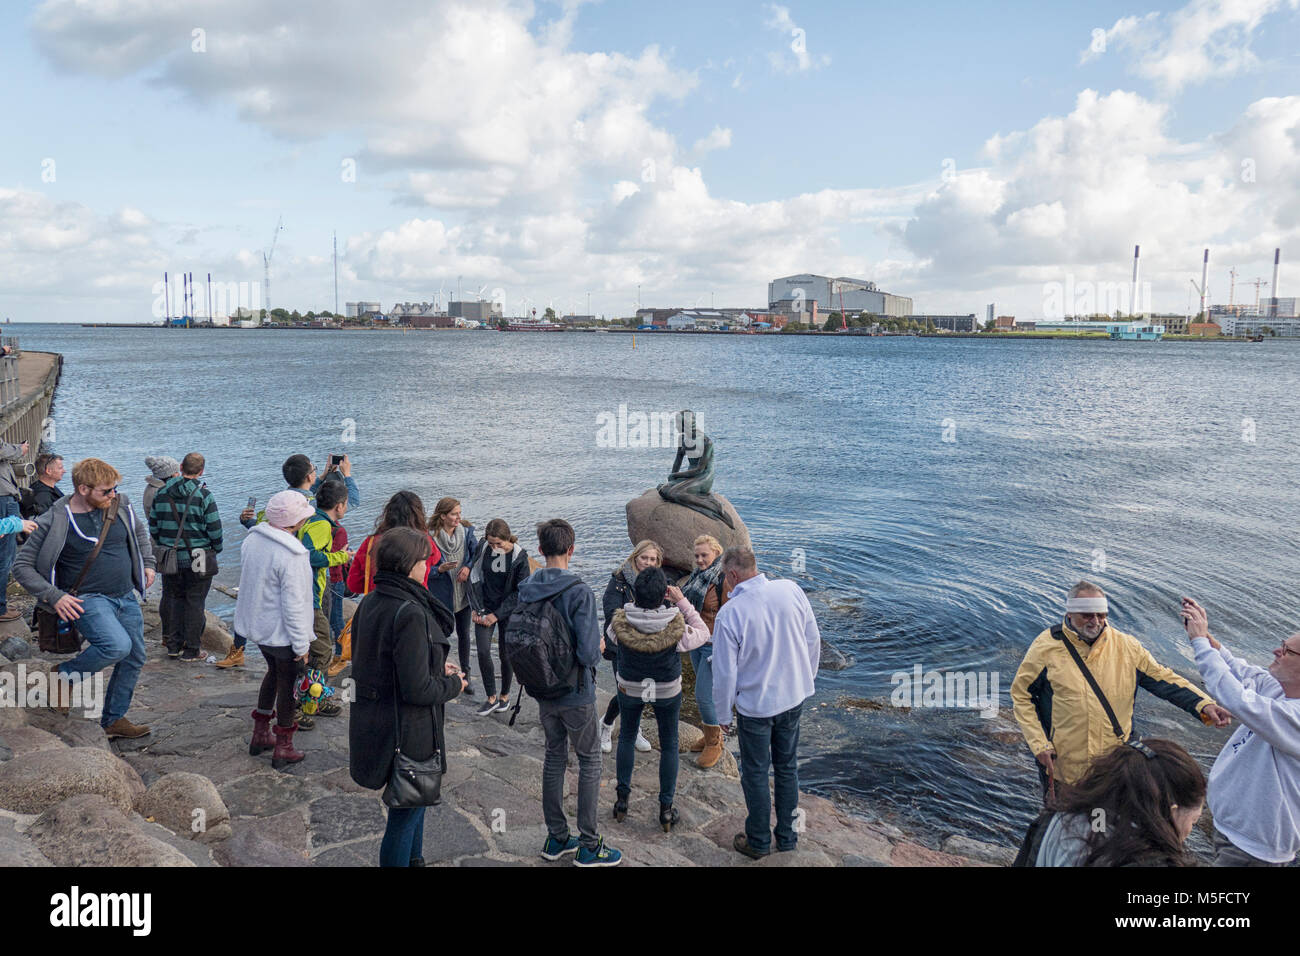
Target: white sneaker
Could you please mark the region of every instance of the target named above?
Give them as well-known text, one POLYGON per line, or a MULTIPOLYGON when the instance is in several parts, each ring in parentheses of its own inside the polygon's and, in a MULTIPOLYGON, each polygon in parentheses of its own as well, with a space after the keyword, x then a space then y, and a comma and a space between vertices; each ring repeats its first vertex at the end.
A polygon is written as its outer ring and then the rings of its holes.
POLYGON ((608 753, 612 751, 612 736, 613 724, 607 724, 602 721, 600 727, 600 748, 603 753, 608 753))
POLYGON ((647 752, 651 751, 652 747, 649 741, 644 737, 642 733, 638 730, 635 746, 636 750, 640 752, 647 752))

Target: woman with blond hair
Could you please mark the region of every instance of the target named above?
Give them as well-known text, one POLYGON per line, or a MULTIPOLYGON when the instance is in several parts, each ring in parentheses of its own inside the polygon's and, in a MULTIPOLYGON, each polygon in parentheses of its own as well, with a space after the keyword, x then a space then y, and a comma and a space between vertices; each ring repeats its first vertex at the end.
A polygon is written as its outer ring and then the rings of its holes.
MULTIPOLYGON (((639 572, 649 567, 662 567, 663 550, 654 540, 644 539, 636 544, 631 554, 612 574, 603 597, 603 614, 606 628, 611 623, 615 612, 633 601, 635 580, 639 572)), ((601 750, 607 753, 613 749, 612 735, 615 719, 620 714, 617 692, 608 706, 600 727, 601 750)), ((647 752, 651 750, 651 745, 638 728, 635 744, 636 751, 647 752)), ((616 681, 617 677, 615 649, 612 642, 608 642, 603 655, 614 667, 616 681)))
POLYGON ((459 665, 467 681, 466 696, 473 696, 474 690, 471 681, 471 638, 473 634, 472 610, 469 603, 468 581, 471 567, 480 549, 480 543, 476 539, 473 524, 463 518, 460 501, 452 497, 442 497, 436 504, 429 521, 429 529, 442 555, 429 577, 428 588, 454 615, 459 665))
MULTIPOLYGON (((683 595, 699 613, 711 635, 718 610, 726 603, 730 595, 722 569, 721 557, 724 549, 715 537, 706 534, 695 538, 693 552, 696 568, 681 589, 683 595)), ((689 652, 695 675, 695 696, 701 719, 704 725, 704 738, 691 749, 701 752, 696 765, 705 769, 715 766, 722 754, 722 732, 713 701, 712 655, 713 648, 711 637, 709 642, 689 652)))

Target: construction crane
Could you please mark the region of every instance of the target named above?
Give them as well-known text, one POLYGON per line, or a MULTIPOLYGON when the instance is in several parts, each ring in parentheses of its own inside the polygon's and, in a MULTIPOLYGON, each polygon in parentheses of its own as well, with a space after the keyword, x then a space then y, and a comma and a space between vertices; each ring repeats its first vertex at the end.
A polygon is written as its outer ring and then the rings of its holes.
POLYGON ((1228 302, 1229 309, 1231 309, 1234 303, 1235 285, 1235 280, 1239 272, 1234 267, 1229 270, 1230 278, 1230 292, 1228 302))
POLYGON ((1255 286, 1255 300, 1254 313, 1259 316, 1259 302, 1260 298, 1259 291, 1261 285, 1268 281, 1266 278, 1261 277, 1254 279, 1252 284, 1255 286))
POLYGON ((264 298, 266 318, 269 323, 271 319, 270 272, 270 266, 279 232, 283 227, 282 216, 277 222, 272 241, 268 252, 263 253, 264 263, 264 298))

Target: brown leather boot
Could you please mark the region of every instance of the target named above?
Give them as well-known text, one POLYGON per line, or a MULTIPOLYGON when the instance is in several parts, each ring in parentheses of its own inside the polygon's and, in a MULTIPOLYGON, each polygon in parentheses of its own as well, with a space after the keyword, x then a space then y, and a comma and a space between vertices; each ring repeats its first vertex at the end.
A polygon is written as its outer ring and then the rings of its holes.
POLYGON ((276 716, 274 710, 269 714, 262 714, 254 709, 252 716, 255 726, 249 749, 250 755, 257 756, 275 747, 276 743, 270 729, 270 720, 276 716))
POLYGON ((117 720, 104 729, 109 740, 120 738, 134 739, 148 735, 152 732, 149 727, 144 725, 135 725, 124 717, 117 720))
POLYGON ((697 766, 703 769, 712 768, 720 760, 723 751, 721 727, 714 725, 704 725, 704 744, 700 756, 696 762, 697 766))
POLYGON ((221 669, 225 669, 238 666, 244 666, 245 662, 245 652, 243 647, 236 647, 232 646, 226 658, 220 661, 216 662, 215 666, 221 669))
POLYGON ((304 753, 294 750, 292 745, 294 732, 298 729, 297 723, 289 727, 282 727, 277 725, 272 728, 276 738, 272 760, 272 768, 279 770, 290 764, 302 761, 305 757, 304 753))
POLYGON ((704 749, 706 741, 706 736, 701 736, 695 743, 691 745, 688 752, 700 753, 704 749))

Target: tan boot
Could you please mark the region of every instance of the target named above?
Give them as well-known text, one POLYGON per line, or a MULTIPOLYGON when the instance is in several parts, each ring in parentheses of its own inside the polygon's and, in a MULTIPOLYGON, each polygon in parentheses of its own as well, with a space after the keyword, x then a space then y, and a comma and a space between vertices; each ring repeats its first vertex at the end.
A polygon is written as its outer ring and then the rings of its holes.
POLYGON ((245 662, 245 654, 244 647, 236 647, 232 646, 226 658, 220 661, 216 662, 215 667, 225 669, 238 666, 244 666, 245 662))
POLYGON ((699 753, 704 749, 706 740, 705 736, 702 735, 689 749, 689 752, 699 753))
POLYGON ((712 768, 720 759, 723 753, 721 727, 707 724, 704 728, 704 746, 700 755, 696 762, 698 767, 706 769, 712 768))
POLYGON ((123 716, 104 729, 108 739, 126 738, 131 739, 142 737, 150 734, 150 727, 143 725, 135 725, 123 716))
POLYGON ((326 674, 327 678, 335 678, 340 674, 349 666, 350 662, 346 660, 336 657, 330 664, 326 670, 326 674))

